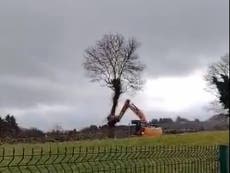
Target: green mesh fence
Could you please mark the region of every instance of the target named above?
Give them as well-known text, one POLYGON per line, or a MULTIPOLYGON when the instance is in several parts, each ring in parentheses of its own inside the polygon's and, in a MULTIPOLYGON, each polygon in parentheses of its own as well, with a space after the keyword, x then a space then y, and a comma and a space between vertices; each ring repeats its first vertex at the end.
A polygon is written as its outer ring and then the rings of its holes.
POLYGON ((219 153, 218 146, 140 146, 114 146, 112 147, 78 147, 48 148, 36 148, 28 149, 24 148, 20 150, 13 148, 0 148, 0 173, 95 173, 106 173, 104 172, 113 173, 219 173, 219 153))

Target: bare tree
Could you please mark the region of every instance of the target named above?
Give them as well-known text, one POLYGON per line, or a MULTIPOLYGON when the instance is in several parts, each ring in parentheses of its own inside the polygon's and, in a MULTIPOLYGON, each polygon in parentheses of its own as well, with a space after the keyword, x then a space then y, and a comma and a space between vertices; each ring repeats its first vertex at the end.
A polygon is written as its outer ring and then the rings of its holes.
POLYGON ((101 40, 97 41, 95 46, 90 47, 85 50, 85 58, 84 67, 87 71, 89 76, 93 82, 100 82, 104 86, 108 87, 114 91, 113 100, 113 104, 110 113, 109 118, 115 115, 117 105, 120 95, 126 92, 126 91, 133 90, 133 91, 141 89, 143 82, 141 79, 141 73, 144 69, 144 65, 139 62, 139 56, 135 53, 139 45, 137 41, 133 38, 126 41, 121 34, 105 34, 101 40))
POLYGON ((207 73, 205 76, 205 78, 208 83, 209 87, 217 97, 220 104, 221 103, 223 106, 225 110, 226 108, 229 112, 229 54, 225 54, 227 55, 221 57, 219 61, 209 66, 207 73))

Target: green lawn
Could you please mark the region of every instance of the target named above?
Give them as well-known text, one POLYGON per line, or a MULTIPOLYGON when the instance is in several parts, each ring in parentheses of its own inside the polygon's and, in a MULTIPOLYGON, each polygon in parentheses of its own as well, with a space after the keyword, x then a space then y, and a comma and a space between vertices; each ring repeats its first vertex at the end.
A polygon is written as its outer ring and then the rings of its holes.
POLYGON ((134 137, 122 139, 112 139, 94 140, 90 140, 78 141, 70 142, 50 143, 46 143, 24 144, 4 144, 0 146, 0 148, 4 147, 7 148, 11 148, 13 147, 17 148, 15 149, 24 147, 27 148, 41 148, 39 147, 46 148, 50 148, 63 147, 84 146, 113 146, 117 145, 126 146, 135 145, 139 146, 148 145, 211 145, 228 144, 229 142, 229 131, 212 131, 210 132, 188 133, 183 134, 169 135, 164 135, 160 137, 156 138, 144 137, 134 137))
POLYGON ((138 137, 134 137, 123 139, 113 139, 95 140, 77 141, 73 142, 51 143, 19 144, 4 144, 0 146, 0 173, 19 173, 24 172, 22 173, 61 172, 83 172, 97 169, 97 172, 119 172, 123 173, 124 172, 142 172, 165 173, 191 173, 198 172, 209 173, 211 172, 216 173, 218 169, 218 147, 215 145, 228 144, 229 138, 229 131, 213 131, 211 132, 205 132, 170 135, 164 135, 158 138, 138 137))

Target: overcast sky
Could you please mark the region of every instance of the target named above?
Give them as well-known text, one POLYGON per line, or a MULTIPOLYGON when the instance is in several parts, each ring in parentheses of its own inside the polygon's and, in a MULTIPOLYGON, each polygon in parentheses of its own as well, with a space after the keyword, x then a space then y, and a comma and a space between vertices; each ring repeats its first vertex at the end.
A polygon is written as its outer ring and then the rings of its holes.
MULTIPOLYGON (((100 87, 97 83, 90 83, 82 66, 84 51, 87 47, 94 45, 96 40, 101 39, 104 33, 122 33, 126 38, 134 37, 141 43, 141 47, 137 50, 142 62, 147 66, 143 76, 146 82, 142 91, 134 95, 122 95, 119 105, 119 109, 126 98, 130 98, 138 107, 144 111, 148 120, 154 118, 183 116, 191 119, 196 118, 206 119, 213 114, 205 109, 214 98, 211 94, 204 91, 205 83, 203 79, 203 74, 209 64, 215 61, 228 52, 229 22, 229 4, 228 0, 150 0, 143 1, 137 0, 81 0, 41 0, 37 1, 25 0, 0 0, 0 115, 4 116, 8 113, 15 115, 20 126, 27 127, 37 127, 46 131, 60 124, 64 129, 81 128, 91 124, 102 125, 110 110, 112 93, 109 89, 100 87)), ((136 118, 129 110, 121 123, 128 124, 130 120, 136 118)))

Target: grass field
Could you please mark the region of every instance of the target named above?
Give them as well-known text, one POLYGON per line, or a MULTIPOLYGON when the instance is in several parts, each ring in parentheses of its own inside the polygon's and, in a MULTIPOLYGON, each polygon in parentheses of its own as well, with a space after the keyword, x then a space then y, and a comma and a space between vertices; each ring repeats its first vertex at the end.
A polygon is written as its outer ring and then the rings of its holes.
POLYGON ((166 173, 191 173, 198 172, 209 173, 211 172, 216 173, 218 169, 218 163, 217 159, 218 155, 216 145, 225 144, 229 143, 229 131, 213 131, 211 132, 205 132, 170 135, 164 135, 158 138, 138 137, 132 137, 124 139, 113 139, 95 140, 55 143, 13 144, 4 144, 0 146, 0 173, 19 173, 23 172, 27 173, 56 172, 86 172, 90 171, 97 172, 143 172, 166 173))
POLYGON ((27 148, 34 148, 38 147, 47 148, 65 147, 82 146, 128 146, 134 145, 136 146, 153 145, 210 145, 229 144, 229 131, 212 131, 210 132, 188 133, 172 135, 164 135, 160 137, 156 138, 142 137, 133 137, 122 139, 112 139, 94 140, 90 140, 78 141, 70 142, 48 143, 43 143, 21 144, 4 144, 0 146, 0 148, 4 147, 5 148, 11 148, 15 147, 17 149, 15 150, 22 148, 22 147, 27 148))

